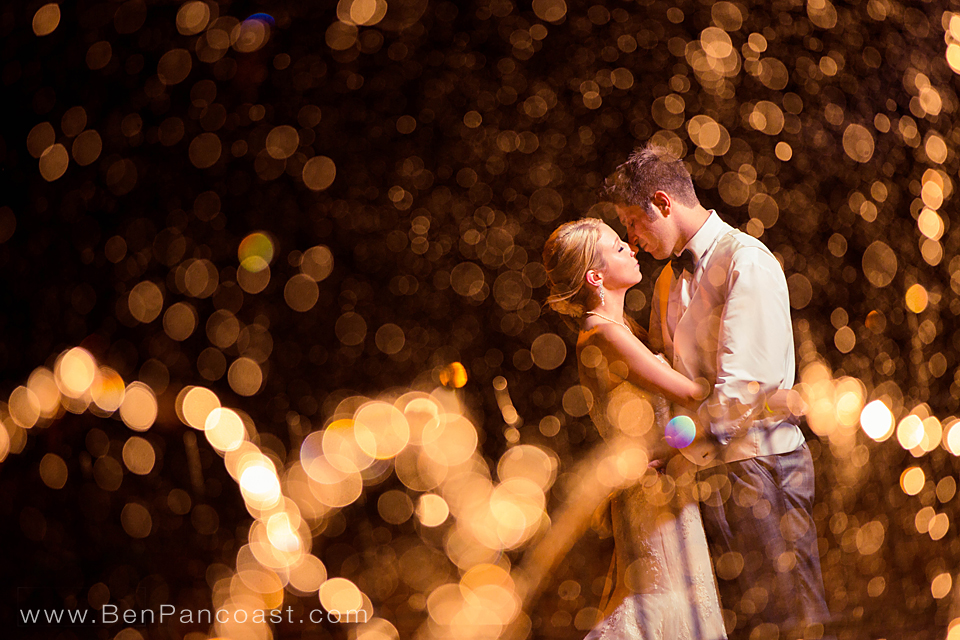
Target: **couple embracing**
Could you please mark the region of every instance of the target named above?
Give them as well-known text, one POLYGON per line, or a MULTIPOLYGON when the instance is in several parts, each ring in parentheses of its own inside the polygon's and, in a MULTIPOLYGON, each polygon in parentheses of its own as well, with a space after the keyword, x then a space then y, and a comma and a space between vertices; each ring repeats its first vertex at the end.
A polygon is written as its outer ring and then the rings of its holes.
POLYGON ((823 638, 828 620, 813 517, 814 475, 812 459, 786 393, 794 385, 795 361, 787 285, 780 263, 760 241, 732 227, 699 202, 685 164, 662 148, 649 147, 636 150, 606 181, 602 196, 615 206, 630 245, 605 223, 588 217, 559 226, 545 244, 544 260, 551 286, 550 306, 579 325, 577 351, 581 382, 597 399, 591 414, 601 434, 608 438, 618 432, 626 398, 642 398, 654 408, 656 426, 643 436, 653 472, 611 497, 609 511, 615 543, 615 586, 602 611, 604 617, 587 638, 632 640, 668 638, 679 640, 823 638), (649 333, 623 314, 625 293, 642 279, 635 251, 638 247, 658 260, 673 259, 654 287, 649 333), (678 456, 662 437, 669 418, 688 415, 696 426, 696 440, 678 456), (689 483, 676 482, 676 491, 666 500, 654 495, 656 473, 697 478, 698 500, 689 483))

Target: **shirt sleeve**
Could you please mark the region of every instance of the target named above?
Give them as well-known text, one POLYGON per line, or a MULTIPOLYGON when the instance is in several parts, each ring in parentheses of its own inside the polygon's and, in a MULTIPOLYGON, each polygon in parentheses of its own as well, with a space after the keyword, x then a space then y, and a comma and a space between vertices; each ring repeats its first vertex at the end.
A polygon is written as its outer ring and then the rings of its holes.
POLYGON ((709 422, 711 432, 723 445, 745 431, 763 408, 767 397, 781 387, 785 380, 785 371, 793 359, 793 341, 787 284, 780 264, 772 255, 758 247, 746 246, 736 250, 727 275, 727 297, 722 311, 718 339, 716 383, 713 392, 700 408, 702 418, 709 422))

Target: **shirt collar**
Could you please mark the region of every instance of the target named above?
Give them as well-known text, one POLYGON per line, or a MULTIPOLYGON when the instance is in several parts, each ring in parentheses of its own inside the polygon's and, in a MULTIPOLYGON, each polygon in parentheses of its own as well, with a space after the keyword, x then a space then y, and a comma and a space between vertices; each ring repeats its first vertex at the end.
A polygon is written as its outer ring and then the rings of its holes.
POLYGON ((709 216, 698 231, 693 236, 684 247, 684 250, 690 252, 693 258, 695 264, 698 264, 703 256, 714 244, 719 237, 728 231, 731 227, 719 217, 715 210, 709 210, 709 216))

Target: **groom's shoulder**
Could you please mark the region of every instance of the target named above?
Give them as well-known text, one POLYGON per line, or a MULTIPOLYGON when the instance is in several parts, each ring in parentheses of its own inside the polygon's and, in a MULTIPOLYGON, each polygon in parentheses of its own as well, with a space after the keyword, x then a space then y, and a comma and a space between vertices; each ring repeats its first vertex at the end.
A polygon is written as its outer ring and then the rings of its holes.
POLYGON ((736 255, 742 252, 746 255, 761 255, 776 260, 776 258, 772 252, 762 241, 755 237, 738 229, 734 228, 722 239, 717 249, 722 249, 727 253, 732 256, 736 255))
POLYGON ((772 275, 778 280, 786 278, 781 263, 768 247, 760 240, 745 232, 734 228, 719 241, 716 252, 718 260, 715 264, 728 273, 735 271, 741 272, 744 268, 759 267, 772 275))

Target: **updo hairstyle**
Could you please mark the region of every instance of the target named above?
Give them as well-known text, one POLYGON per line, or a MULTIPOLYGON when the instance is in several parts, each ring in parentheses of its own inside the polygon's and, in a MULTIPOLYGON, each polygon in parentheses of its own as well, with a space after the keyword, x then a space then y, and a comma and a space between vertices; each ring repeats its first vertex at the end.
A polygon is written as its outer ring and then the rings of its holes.
MULTIPOLYGON (((550 293, 546 301, 553 310, 562 315, 567 323, 575 330, 579 330, 585 311, 594 305, 598 297, 596 290, 586 284, 586 274, 591 269, 601 271, 607 267, 600 248, 601 220, 594 218, 583 218, 560 225, 545 242, 542 259, 548 278, 550 293)), ((624 320, 634 335, 646 344, 648 340, 646 331, 631 316, 624 314, 624 320)))
POLYGON ((606 265, 599 247, 600 232, 603 222, 595 218, 584 218, 562 224, 551 235, 545 244, 543 252, 543 263, 548 277, 550 292, 546 302, 553 310, 568 318, 580 319, 597 294, 586 282, 586 275, 589 270, 603 270, 606 265))

